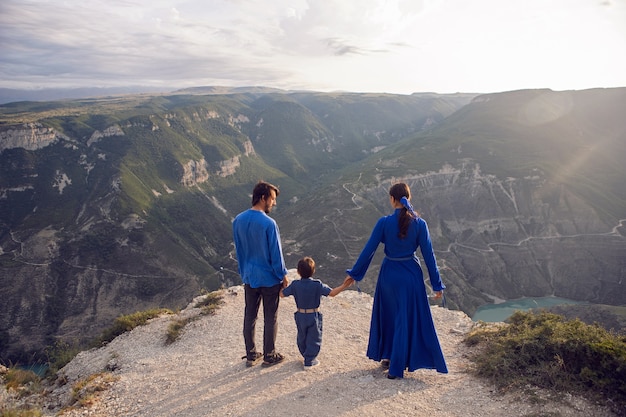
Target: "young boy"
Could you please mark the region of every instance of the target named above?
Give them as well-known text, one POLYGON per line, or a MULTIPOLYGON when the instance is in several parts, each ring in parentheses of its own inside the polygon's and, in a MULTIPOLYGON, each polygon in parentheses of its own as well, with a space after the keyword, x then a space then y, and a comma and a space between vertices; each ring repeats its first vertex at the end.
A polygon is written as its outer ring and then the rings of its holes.
POLYGON ((319 309, 322 296, 329 296, 333 297, 351 285, 352 281, 346 279, 342 285, 333 289, 319 280, 311 278, 315 272, 315 261, 309 257, 304 257, 298 261, 297 271, 301 279, 292 281, 290 285, 280 291, 280 297, 293 295, 295 299, 297 310, 294 314, 295 321, 297 326, 297 345, 304 359, 304 368, 308 369, 319 364, 317 357, 320 351, 322 336, 322 320, 323 316, 319 309))

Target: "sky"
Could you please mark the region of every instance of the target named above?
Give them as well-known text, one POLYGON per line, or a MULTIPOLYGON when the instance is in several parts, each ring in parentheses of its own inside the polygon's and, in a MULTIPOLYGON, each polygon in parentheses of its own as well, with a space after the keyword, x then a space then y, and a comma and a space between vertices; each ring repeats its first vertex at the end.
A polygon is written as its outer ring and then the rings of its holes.
POLYGON ((458 92, 485 93, 544 87, 557 91, 607 87, 626 87, 626 0, 64 0, 0 0, 0 88, 30 89, 53 88, 149 86, 169 90, 200 86, 261 86, 295 90, 374 92, 409 94, 416 92, 454 93, 458 92))

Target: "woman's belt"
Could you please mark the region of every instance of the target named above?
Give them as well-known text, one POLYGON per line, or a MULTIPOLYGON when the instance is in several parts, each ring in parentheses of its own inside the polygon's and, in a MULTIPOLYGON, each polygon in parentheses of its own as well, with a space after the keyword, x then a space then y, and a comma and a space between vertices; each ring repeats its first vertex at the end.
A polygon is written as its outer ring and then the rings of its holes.
POLYGON ((416 256, 415 255, 411 255, 413 256, 397 258, 393 257, 385 256, 385 258, 391 261, 403 261, 412 260, 416 260, 416 256))

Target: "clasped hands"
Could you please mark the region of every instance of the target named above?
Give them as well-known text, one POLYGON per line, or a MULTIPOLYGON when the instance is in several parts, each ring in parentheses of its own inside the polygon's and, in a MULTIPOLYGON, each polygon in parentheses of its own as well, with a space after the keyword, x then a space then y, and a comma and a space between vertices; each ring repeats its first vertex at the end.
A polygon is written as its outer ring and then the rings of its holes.
POLYGON ((347 275, 342 285, 346 288, 347 288, 353 285, 355 281, 351 276, 347 275))

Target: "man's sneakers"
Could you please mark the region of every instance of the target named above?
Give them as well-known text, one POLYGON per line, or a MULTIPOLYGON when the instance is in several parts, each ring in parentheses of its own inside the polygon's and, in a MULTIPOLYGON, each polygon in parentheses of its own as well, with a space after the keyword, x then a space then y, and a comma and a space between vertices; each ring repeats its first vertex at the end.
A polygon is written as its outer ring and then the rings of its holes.
POLYGON ((246 358, 246 367, 251 367, 255 365, 263 358, 263 354, 259 352, 254 352, 254 353, 247 356, 245 356, 241 359, 246 358))
POLYGON ((284 361, 285 357, 279 353, 270 354, 264 357, 263 353, 255 352, 248 355, 242 357, 242 359, 246 359, 246 367, 251 367, 257 364, 263 359, 262 366, 267 367, 275 365, 284 361))
POLYGON ((269 367, 280 363, 284 361, 285 357, 279 353, 276 352, 265 356, 264 360, 262 364, 263 367, 269 367))
POLYGON ((304 364, 304 369, 307 370, 308 370, 314 367, 319 365, 320 363, 321 362, 317 359, 313 359, 310 364, 304 364))

